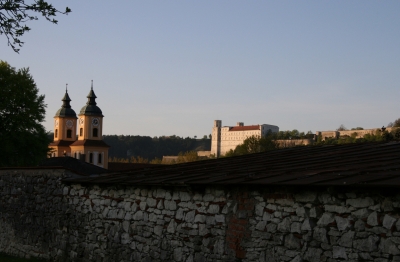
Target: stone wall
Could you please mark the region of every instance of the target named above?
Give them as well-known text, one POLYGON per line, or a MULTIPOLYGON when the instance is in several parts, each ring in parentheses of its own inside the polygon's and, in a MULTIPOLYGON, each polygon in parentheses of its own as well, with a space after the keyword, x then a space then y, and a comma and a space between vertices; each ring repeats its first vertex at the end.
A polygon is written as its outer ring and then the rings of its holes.
POLYGON ((202 187, 170 187, 71 185, 60 182, 61 177, 71 175, 67 170, 38 169, 34 170, 0 170, 0 252, 27 257, 40 257, 53 261, 296 261, 400 261, 400 222, 399 217, 400 195, 392 190, 339 188, 275 187, 212 186, 202 187))

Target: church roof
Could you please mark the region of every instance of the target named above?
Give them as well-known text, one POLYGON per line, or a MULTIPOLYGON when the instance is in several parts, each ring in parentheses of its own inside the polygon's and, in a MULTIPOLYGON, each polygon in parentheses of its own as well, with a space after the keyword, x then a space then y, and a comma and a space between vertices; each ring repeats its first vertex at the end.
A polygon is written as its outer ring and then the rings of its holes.
POLYGON ((70 147, 77 146, 95 147, 105 147, 109 148, 110 146, 106 144, 103 140, 94 140, 86 139, 84 140, 77 140, 69 146, 72 146, 70 147))
POLYGON ((97 106, 97 104, 95 100, 97 98, 93 90, 93 80, 92 82, 92 86, 90 91, 87 97, 88 99, 87 103, 86 104, 80 111, 79 115, 102 116, 103 116, 102 113, 101 109, 97 106))
POLYGON ((75 141, 60 140, 56 140, 58 141, 54 141, 49 144, 49 146, 55 146, 64 147, 68 147, 75 141))
POLYGON ((70 102, 71 100, 68 94, 67 89, 64 96, 62 99, 63 103, 61 108, 56 112, 55 117, 75 117, 76 119, 76 114, 74 110, 71 107, 70 102))

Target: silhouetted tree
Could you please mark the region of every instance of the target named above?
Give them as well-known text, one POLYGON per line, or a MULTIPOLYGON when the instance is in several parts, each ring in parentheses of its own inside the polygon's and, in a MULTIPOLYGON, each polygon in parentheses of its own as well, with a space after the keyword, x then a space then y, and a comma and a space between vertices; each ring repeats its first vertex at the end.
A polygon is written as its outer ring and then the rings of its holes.
POLYGON ((47 20, 55 24, 59 22, 53 18, 58 14, 67 14, 71 12, 70 8, 66 7, 65 11, 60 11, 46 1, 42 0, 27 1, 23 0, 0 0, 0 35, 4 34, 7 38, 8 44, 14 51, 18 53, 20 48, 25 43, 20 40, 20 38, 26 31, 32 30, 25 24, 29 21, 34 20, 38 20, 37 14, 42 15, 47 20))
POLYGON ((41 123, 44 121, 45 113, 44 95, 39 95, 37 87, 32 77, 29 73, 29 69, 25 68, 17 70, 7 63, 0 60, 0 148, 0 166, 33 166, 46 157, 50 140, 47 136, 45 129, 41 123))

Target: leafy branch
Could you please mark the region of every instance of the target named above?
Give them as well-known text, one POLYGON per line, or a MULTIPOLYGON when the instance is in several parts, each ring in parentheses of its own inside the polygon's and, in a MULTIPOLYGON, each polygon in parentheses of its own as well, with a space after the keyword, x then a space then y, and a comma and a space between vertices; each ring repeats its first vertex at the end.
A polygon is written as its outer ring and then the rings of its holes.
POLYGON ((71 9, 67 7, 64 12, 58 10, 46 1, 40 0, 35 0, 31 3, 27 4, 24 0, 0 0, 0 35, 4 34, 7 38, 8 44, 16 53, 19 53, 19 47, 22 47, 24 43, 19 38, 24 35, 24 33, 32 29, 26 25, 27 22, 33 20, 39 20, 35 13, 40 14, 47 20, 52 23, 56 24, 59 22, 54 18, 58 14, 67 14, 71 12, 71 9))

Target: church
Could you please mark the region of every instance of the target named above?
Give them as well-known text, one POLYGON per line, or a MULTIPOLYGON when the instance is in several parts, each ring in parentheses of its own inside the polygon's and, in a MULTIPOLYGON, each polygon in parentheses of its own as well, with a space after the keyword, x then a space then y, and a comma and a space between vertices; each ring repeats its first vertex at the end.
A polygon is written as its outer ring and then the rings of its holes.
POLYGON ((93 90, 93 80, 92 82, 91 89, 87 97, 88 99, 87 103, 82 108, 77 116, 70 104, 71 100, 66 89, 64 97, 62 99, 63 103, 61 107, 56 113, 54 117, 54 140, 49 146, 52 157, 58 157, 67 156, 75 158, 103 168, 108 169, 108 154, 109 146, 103 140, 102 134, 103 132, 103 115, 101 109, 97 106, 96 99, 97 98, 93 90))

